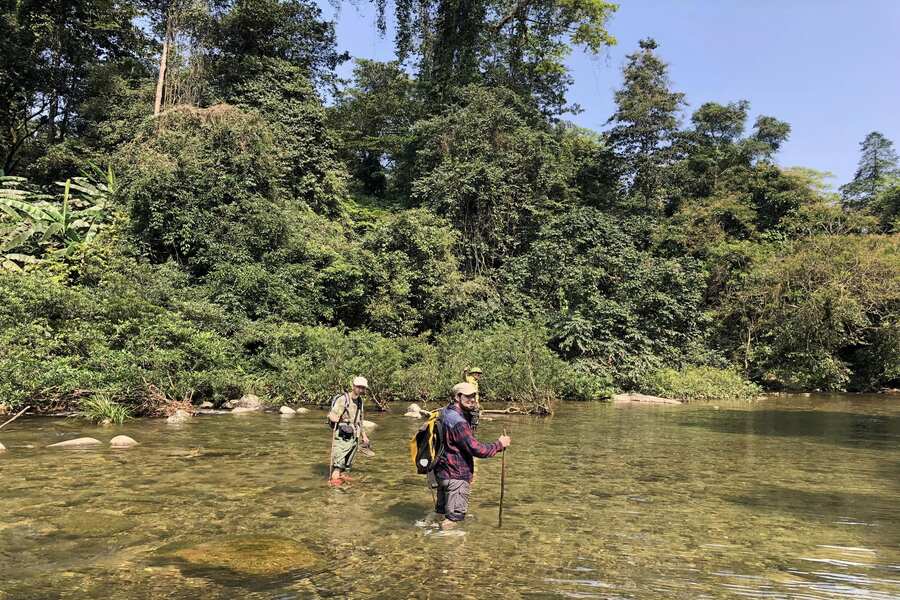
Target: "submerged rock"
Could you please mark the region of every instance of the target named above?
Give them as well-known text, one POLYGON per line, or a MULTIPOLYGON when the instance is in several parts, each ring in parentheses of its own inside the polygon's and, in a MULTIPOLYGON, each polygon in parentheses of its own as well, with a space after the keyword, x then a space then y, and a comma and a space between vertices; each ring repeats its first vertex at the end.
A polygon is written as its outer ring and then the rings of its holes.
POLYGON ((283 415, 288 415, 292 416, 292 415, 296 414, 297 411, 289 407, 285 406, 281 406, 279 410, 279 412, 283 415))
POLYGON ((128 436, 120 435, 116 436, 110 440, 110 446, 117 448, 125 448, 134 446, 140 444, 135 440, 128 436))
POLYGON ((667 398, 641 394, 635 393, 628 393, 624 394, 615 394, 612 399, 614 403, 638 403, 661 404, 669 404, 678 405, 684 403, 680 400, 667 398))
POLYGON ((167 423, 182 423, 186 422, 192 418, 191 414, 185 410, 179 409, 174 414, 166 418, 167 423))
POLYGON ((87 437, 82 437, 49 445, 48 448, 59 447, 80 447, 97 445, 101 445, 103 443, 95 438, 87 437))
POLYGON ((290 539, 273 536, 256 536, 249 535, 210 541, 173 550, 167 555, 182 562, 186 571, 196 570, 201 574, 216 574, 259 577, 278 577, 299 571, 308 570, 323 563, 323 558, 304 545, 290 539))
POLYGON ((64 516, 56 517, 52 522, 64 533, 75 538, 93 538, 106 537, 135 528, 138 524, 133 520, 124 516, 112 513, 94 512, 84 512, 67 510, 64 516))
POLYGON ((6 447, 1 443, 0 444, 0 452, 6 451, 6 447))
POLYGON ((363 420, 363 425, 364 429, 373 429, 377 427, 377 423, 367 420, 363 420))

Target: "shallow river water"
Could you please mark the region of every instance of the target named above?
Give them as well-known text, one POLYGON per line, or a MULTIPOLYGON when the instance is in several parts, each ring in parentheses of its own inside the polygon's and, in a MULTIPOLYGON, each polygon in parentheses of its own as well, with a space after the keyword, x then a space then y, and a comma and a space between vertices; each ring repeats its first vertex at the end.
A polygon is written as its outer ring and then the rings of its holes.
POLYGON ((0 441, 10 450, 0 455, 0 599, 315 598, 867 598, 900 599, 900 396, 815 396, 778 398, 740 405, 638 406, 563 404, 552 418, 504 417, 482 424, 478 437, 493 440, 505 427, 514 440, 508 454, 503 529, 497 527, 500 459, 480 461, 464 535, 445 535, 418 524, 431 508, 431 494, 409 465, 406 444, 417 423, 396 414, 370 416, 379 425, 371 435, 376 457, 357 456, 354 484, 335 490, 325 486, 328 434, 321 411, 287 418, 269 414, 206 416, 180 426, 144 420, 105 429, 66 419, 20 419, 0 432, 0 441), (105 441, 122 432, 142 442, 134 449, 48 450, 47 444, 88 434, 105 441))

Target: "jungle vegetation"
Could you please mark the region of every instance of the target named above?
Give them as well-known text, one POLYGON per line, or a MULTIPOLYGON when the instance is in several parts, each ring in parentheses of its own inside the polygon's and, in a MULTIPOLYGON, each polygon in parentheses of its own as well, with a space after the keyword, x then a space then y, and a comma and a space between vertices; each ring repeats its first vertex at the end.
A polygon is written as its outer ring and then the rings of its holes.
POLYGON ((768 115, 748 122, 750 101, 704 102, 673 90, 663 49, 647 38, 628 56, 607 127, 595 132, 571 125, 566 58, 575 47, 596 53, 617 42, 606 25, 616 6, 603 0, 377 0, 373 33, 396 20, 394 62, 355 60, 351 81, 338 79, 335 68, 350 59, 337 48, 334 29, 311 0, 21 0, 0 5, 0 396, 10 409, 24 404, 114 414, 159 414, 175 403, 220 402, 251 391, 273 402, 325 402, 356 373, 367 375, 376 401, 440 402, 466 366, 481 366, 487 399, 526 403, 607 397, 617 388, 700 399, 753 397, 760 390, 870 390, 900 386, 900 171, 892 142, 876 131, 862 141, 856 177, 833 193, 820 172, 777 165, 777 153, 790 134, 790 124, 768 115))

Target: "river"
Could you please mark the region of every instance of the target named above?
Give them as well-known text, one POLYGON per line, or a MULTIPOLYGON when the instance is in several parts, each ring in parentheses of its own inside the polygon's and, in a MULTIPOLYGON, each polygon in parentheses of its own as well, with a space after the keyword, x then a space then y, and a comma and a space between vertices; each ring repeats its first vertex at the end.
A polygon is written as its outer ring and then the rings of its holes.
POLYGON ((480 461, 468 518, 461 534, 442 534, 419 524, 430 508, 430 493, 409 465, 407 442, 418 424, 396 414, 369 415, 379 425, 371 435, 377 456, 357 458, 355 483, 343 489, 325 486, 329 434, 320 411, 291 417, 268 414, 204 416, 182 425, 138 419, 120 427, 93 427, 81 421, 52 418, 21 418, 0 432, 8 451, 0 457, 0 600, 219 598, 593 598, 616 599, 698 598, 897 599, 900 595, 900 402, 899 396, 783 396, 742 405, 626 406, 564 403, 550 418, 499 417, 482 425, 478 437, 493 440, 505 427, 514 440, 508 454, 503 529, 497 527, 500 459, 480 461), (131 449, 48 449, 47 444, 88 434, 105 441, 118 434, 134 436, 142 445, 131 449))

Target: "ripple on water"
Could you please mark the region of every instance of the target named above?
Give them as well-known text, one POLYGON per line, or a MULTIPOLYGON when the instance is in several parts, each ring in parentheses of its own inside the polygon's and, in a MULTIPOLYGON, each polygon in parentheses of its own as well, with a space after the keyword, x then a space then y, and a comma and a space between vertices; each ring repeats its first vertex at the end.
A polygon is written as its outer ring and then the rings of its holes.
POLYGON ((520 418, 482 424, 478 434, 486 442, 511 427, 514 444, 508 456, 503 529, 496 528, 500 461, 481 460, 463 536, 438 536, 414 525, 431 509, 432 499, 422 477, 411 472, 406 444, 418 424, 393 415, 383 416, 374 435, 378 456, 358 458, 354 484, 337 490, 326 487, 328 442, 320 417, 281 420, 276 414, 247 419, 209 417, 178 431, 149 421, 135 420, 120 431, 142 441, 141 453, 124 454, 105 448, 65 455, 43 447, 63 434, 110 438, 110 432, 37 418, 2 431, 6 446, 35 445, 35 450, 5 453, 0 460, 0 589, 1 600, 42 600, 47 597, 101 599, 144 600, 346 598, 501 598, 706 599, 747 598, 900 600, 900 483, 900 405, 848 396, 821 406, 795 399, 717 411, 696 404, 672 410, 618 411, 602 405, 563 404, 551 420, 520 418))

